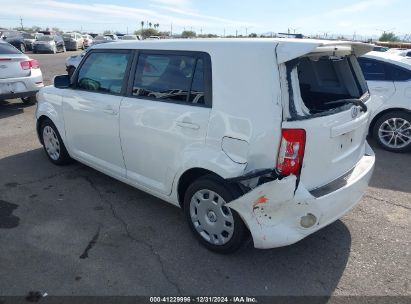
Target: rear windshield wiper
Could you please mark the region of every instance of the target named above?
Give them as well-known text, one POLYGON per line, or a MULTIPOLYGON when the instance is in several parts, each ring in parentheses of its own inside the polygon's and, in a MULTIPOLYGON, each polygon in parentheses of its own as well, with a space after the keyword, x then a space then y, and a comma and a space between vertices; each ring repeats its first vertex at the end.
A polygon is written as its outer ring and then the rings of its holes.
POLYGON ((346 104, 350 104, 350 103, 360 107, 361 109, 364 113, 367 112, 368 109, 365 103, 360 99, 355 99, 356 98, 352 99, 342 99, 334 101, 323 103, 328 105, 333 104, 342 104, 340 103, 346 104))

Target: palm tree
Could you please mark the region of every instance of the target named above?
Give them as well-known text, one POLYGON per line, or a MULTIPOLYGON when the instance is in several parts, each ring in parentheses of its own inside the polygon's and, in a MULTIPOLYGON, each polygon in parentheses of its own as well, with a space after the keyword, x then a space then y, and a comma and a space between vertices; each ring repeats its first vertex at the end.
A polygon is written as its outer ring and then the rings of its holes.
POLYGON ((149 27, 151 28, 152 27, 152 23, 150 21, 149 23, 149 27))
POLYGON ((144 21, 141 21, 141 25, 142 31, 143 33, 144 25, 144 21))

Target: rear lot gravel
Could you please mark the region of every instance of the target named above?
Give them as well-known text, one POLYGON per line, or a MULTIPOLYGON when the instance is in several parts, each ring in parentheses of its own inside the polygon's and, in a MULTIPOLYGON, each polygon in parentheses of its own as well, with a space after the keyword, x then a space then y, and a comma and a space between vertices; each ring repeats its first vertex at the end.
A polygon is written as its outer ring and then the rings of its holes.
MULTIPOLYGON (((411 154, 391 154, 373 146, 377 154, 377 166, 369 189, 358 207, 342 219, 293 246, 264 251, 253 249, 251 244, 236 254, 227 256, 211 253, 199 245, 191 234, 180 210, 160 200, 117 181, 79 163, 57 168, 48 161, 36 137, 34 116, 35 106, 25 106, 17 99, 0 102, 0 295, 26 295, 31 291, 46 292, 50 295, 303 295, 411 295, 411 154)), ((73 52, 55 55, 47 54, 29 55, 40 61, 46 84, 50 84, 53 75, 65 73, 64 59, 73 52)))

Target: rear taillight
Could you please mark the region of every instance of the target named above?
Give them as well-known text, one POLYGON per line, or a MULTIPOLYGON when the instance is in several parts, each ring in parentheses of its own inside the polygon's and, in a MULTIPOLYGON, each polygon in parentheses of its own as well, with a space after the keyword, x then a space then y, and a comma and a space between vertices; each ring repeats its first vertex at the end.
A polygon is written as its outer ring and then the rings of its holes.
POLYGON ((280 174, 284 176, 288 176, 293 174, 299 177, 303 160, 305 147, 306 138, 306 134, 304 129, 282 129, 282 138, 277 161, 277 170, 280 174))
POLYGON ((30 60, 21 61, 20 64, 23 70, 35 69, 39 68, 39 63, 38 61, 34 59, 30 59, 30 60))

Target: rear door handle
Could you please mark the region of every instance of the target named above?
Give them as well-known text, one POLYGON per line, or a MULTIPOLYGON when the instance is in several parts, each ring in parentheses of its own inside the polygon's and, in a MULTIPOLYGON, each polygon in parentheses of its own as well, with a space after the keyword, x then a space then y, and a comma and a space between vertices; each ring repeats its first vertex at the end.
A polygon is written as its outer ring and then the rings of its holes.
POLYGON ((181 121, 177 121, 176 123, 179 127, 192 129, 196 130, 200 129, 200 126, 197 124, 189 122, 181 121))
POLYGON ((375 91, 382 92, 386 91, 389 89, 382 87, 375 87, 373 88, 375 91))
POLYGON ((104 113, 111 115, 115 115, 118 113, 110 106, 106 106, 103 110, 104 113))

